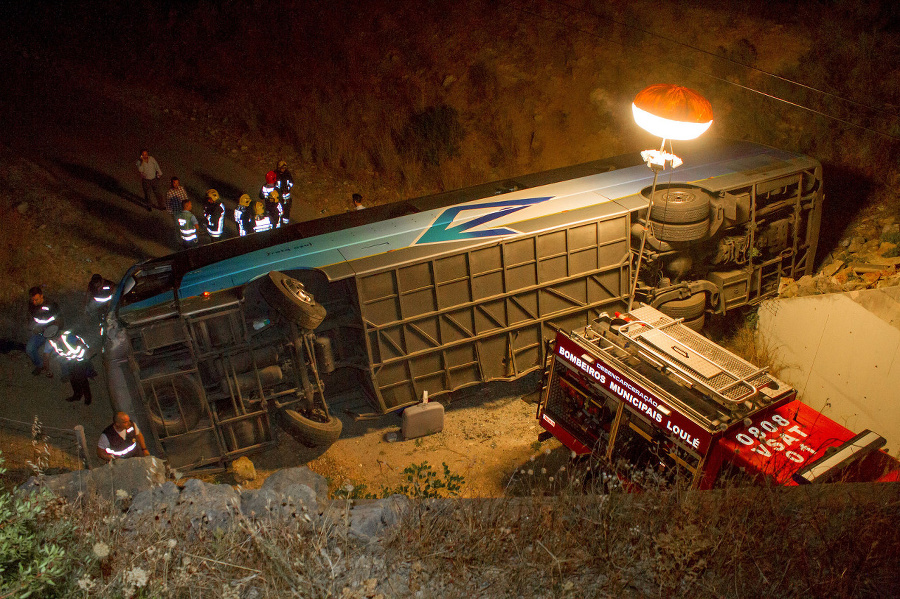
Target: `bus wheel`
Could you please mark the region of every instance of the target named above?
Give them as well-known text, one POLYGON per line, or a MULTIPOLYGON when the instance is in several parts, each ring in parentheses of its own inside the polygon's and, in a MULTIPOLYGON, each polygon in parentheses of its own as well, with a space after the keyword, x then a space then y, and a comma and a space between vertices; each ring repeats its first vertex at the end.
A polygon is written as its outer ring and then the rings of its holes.
POLYGON ((706 192, 695 188, 670 188, 658 190, 654 193, 653 204, 650 215, 650 219, 662 223, 691 223, 705 219, 709 217, 710 197, 706 192))
POLYGON ((673 318, 684 318, 686 321, 695 319, 704 314, 706 303, 706 292, 699 292, 683 300, 672 300, 659 305, 657 309, 664 314, 673 318))
POLYGON ((320 412, 316 414, 317 419, 308 418, 291 409, 283 409, 278 414, 278 422, 279 426, 306 447, 328 447, 338 440, 342 430, 342 421, 336 417, 320 412))
POLYGON ((312 330, 319 326, 326 316, 326 311, 305 288, 301 282, 278 271, 271 271, 262 281, 259 289, 263 297, 269 305, 303 329, 312 330))
POLYGON ((687 242, 701 239, 706 235, 709 230, 709 219, 707 218, 699 222, 683 224, 684 223, 664 223, 651 220, 650 225, 654 236, 661 241, 682 242, 687 242))
POLYGON ((703 328, 705 324, 705 314, 701 314, 700 316, 689 320, 685 319, 682 324, 695 332, 702 333, 703 328))
POLYGON ((163 381, 151 383, 147 391, 146 398, 148 408, 147 412, 151 421, 160 434, 166 436, 178 435, 195 429, 203 412, 203 392, 196 380, 188 375, 177 375, 163 381))

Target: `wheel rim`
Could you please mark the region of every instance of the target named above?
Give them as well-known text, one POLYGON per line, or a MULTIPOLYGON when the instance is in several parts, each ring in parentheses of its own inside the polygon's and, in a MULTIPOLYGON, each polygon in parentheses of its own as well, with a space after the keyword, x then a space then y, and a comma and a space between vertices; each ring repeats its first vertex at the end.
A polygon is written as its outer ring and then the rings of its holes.
POLYGON ((661 199, 666 202, 677 203, 683 203, 692 201, 696 196, 693 192, 685 190, 675 190, 662 193, 661 199))
POLYGON ((282 282, 283 287, 289 292, 305 303, 312 304, 314 300, 311 294, 306 291, 302 283, 292 278, 285 278, 282 282))

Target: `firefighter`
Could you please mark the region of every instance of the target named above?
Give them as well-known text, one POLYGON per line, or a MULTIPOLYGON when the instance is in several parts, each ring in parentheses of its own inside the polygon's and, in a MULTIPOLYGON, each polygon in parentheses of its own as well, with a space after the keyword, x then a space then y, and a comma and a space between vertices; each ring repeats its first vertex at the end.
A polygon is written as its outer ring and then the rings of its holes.
POLYGON ((41 350, 46 342, 45 332, 48 326, 61 324, 61 316, 59 307, 56 303, 45 301, 42 289, 38 286, 34 286, 29 291, 29 304, 28 309, 29 313, 30 335, 26 347, 26 353, 32 361, 34 366, 33 375, 39 375, 43 366, 43 359, 41 355, 41 350))
POLYGON ((233 211, 234 219, 241 237, 246 236, 252 229, 252 212, 250 208, 251 199, 248 194, 244 194, 239 197, 238 204, 233 211))
POLYGON ((261 188, 258 198, 264 202, 267 201, 271 192, 276 189, 277 183, 277 176, 275 171, 270 171, 265 175, 266 183, 261 188))
POLYGON ((281 203, 278 191, 272 190, 269 194, 266 206, 266 210, 271 220, 273 228, 281 228, 284 213, 284 209, 281 203))
POLYGON ((218 192, 214 189, 209 189, 206 195, 206 203, 204 207, 204 223, 206 230, 212 241, 216 241, 222 238, 224 230, 225 209, 218 192))
MULTIPOLYGON (((88 353, 89 347, 83 338, 68 330, 58 332, 58 327, 51 325, 47 332, 48 339, 44 351, 47 358, 54 357, 59 361, 62 379, 70 382, 74 394, 65 400, 71 402, 79 401, 84 397, 84 406, 89 406, 92 401, 89 379, 97 374, 92 365, 88 353)), ((49 359, 45 359, 44 368, 48 372, 48 376, 52 376, 49 365, 49 359)))
POLYGON ((107 306, 111 300, 115 291, 115 283, 104 278, 100 274, 94 273, 90 279, 85 300, 85 311, 89 314, 99 314, 103 308, 107 306))
POLYGON ((289 225, 290 211, 292 203, 292 194, 293 180, 292 175, 288 169, 287 164, 284 160, 280 160, 277 164, 275 190, 279 192, 283 208, 282 225, 289 225))
POLYGON ((176 219, 181 237, 182 245, 186 248, 194 247, 198 245, 198 232, 199 224, 197 219, 191 210, 192 206, 192 201, 188 199, 182 203, 182 211, 176 215, 176 219))
POLYGON ((97 454, 100 459, 107 463, 115 459, 121 459, 140 456, 150 456, 144 437, 136 425, 125 412, 116 412, 113 423, 102 432, 98 441, 97 454))
POLYGON ((254 216, 252 232, 257 233, 267 231, 272 229, 272 222, 266 210, 263 202, 258 201, 253 204, 252 210, 253 209, 254 216))

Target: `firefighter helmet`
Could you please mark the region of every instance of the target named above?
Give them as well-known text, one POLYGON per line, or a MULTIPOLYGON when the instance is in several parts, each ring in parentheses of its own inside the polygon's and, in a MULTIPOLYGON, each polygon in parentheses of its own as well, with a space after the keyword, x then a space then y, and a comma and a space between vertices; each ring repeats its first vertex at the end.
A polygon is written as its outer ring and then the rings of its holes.
POLYGON ((255 202, 254 202, 253 206, 254 214, 257 216, 264 214, 265 210, 263 203, 259 201, 255 202))
POLYGON ((266 183, 269 185, 274 185, 277 177, 275 171, 269 171, 266 175, 266 183))
POLYGON ((288 167, 286 161, 282 160, 280 160, 279 162, 278 160, 277 167, 275 168, 280 169, 288 167))
POLYGON ((272 190, 268 195, 268 199, 273 202, 278 202, 279 200, 279 195, 277 191, 276 190, 272 190))
POLYGON ((209 189, 206 194, 207 198, 212 200, 213 201, 218 202, 220 198, 219 193, 214 189, 209 189))
POLYGON ((246 207, 250 206, 251 200, 250 196, 247 194, 242 194, 239 199, 239 205, 242 206, 246 207))

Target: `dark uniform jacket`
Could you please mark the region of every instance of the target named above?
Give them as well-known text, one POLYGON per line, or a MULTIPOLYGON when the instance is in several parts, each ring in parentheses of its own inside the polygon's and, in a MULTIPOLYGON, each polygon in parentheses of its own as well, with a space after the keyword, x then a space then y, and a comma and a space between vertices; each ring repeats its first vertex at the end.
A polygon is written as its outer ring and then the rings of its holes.
POLYGON ((139 454, 138 444, 136 438, 137 431, 134 425, 130 426, 127 430, 125 439, 123 439, 115 429, 114 424, 110 424, 103 432, 109 442, 110 448, 118 458, 132 457, 139 454))

